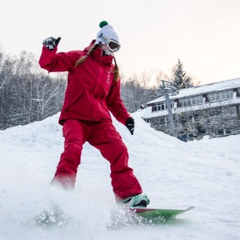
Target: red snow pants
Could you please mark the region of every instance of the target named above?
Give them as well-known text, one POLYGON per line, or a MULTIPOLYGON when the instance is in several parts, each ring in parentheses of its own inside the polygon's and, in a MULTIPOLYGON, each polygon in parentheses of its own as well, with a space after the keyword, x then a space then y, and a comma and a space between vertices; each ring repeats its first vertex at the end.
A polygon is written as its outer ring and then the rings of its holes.
POLYGON ((87 141, 93 146, 100 150, 103 157, 109 161, 110 165, 112 183, 113 191, 117 199, 123 199, 133 195, 142 193, 142 189, 132 170, 128 165, 128 153, 127 148, 123 142, 121 137, 110 120, 94 123, 72 119, 68 119, 63 126, 63 133, 65 140, 64 147, 64 151, 61 155, 59 163, 52 183, 58 183, 64 188, 74 188, 75 180, 76 182, 77 169, 81 161, 81 155, 83 144, 87 141))

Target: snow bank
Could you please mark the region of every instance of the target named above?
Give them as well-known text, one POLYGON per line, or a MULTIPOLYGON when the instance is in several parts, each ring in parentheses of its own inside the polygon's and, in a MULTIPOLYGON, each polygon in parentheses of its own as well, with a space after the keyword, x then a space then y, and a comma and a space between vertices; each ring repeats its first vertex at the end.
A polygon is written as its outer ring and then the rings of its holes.
POLYGON ((63 140, 61 126, 58 125, 58 114, 43 121, 8 129, 0 132, 0 147, 1 151, 0 164, 0 240, 45 239, 92 240, 99 239, 110 240, 147 239, 152 240, 161 239, 182 240, 180 239, 236 240, 240 238, 239 228, 240 224, 238 218, 240 214, 239 201, 240 197, 239 150, 240 135, 216 139, 190 142, 186 143, 172 137, 156 131, 141 119, 143 112, 139 111, 133 114, 136 122, 135 132, 132 137, 126 127, 113 120, 124 141, 128 147, 130 156, 129 162, 139 180, 145 192, 151 199, 150 207, 173 208, 184 208, 194 205, 195 209, 178 217, 175 222, 154 226, 132 225, 117 229, 109 229, 108 225, 112 209, 116 208, 110 182, 110 172, 108 162, 104 160, 97 150, 86 144, 83 151, 82 163, 79 169, 75 192, 64 192, 49 186, 63 148, 63 140), (49 208, 52 204, 56 204, 61 207, 69 218, 68 223, 59 227, 49 228, 44 228, 37 225, 33 219, 44 209, 49 208))

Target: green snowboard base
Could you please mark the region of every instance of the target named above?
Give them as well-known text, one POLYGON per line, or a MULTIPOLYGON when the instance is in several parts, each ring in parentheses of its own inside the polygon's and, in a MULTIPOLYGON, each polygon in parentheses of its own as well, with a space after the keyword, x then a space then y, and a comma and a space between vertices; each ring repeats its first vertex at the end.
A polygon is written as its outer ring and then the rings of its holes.
POLYGON ((168 220, 178 215, 191 210, 195 207, 192 206, 186 209, 166 209, 148 208, 128 208, 129 211, 144 219, 149 221, 152 220, 168 220))

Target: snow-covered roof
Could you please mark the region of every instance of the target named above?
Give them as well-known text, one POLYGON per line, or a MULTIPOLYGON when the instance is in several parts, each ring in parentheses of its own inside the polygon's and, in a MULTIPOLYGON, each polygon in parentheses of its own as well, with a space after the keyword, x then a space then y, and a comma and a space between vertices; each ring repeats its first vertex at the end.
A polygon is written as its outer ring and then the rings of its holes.
MULTIPOLYGON (((179 93, 170 97, 170 99, 176 99, 198 95, 211 92, 215 92, 225 90, 236 88, 239 88, 240 86, 240 78, 236 78, 238 79, 234 79, 228 80, 212 83, 201 85, 191 88, 179 90, 179 93)), ((158 102, 165 101, 165 97, 163 96, 149 102, 147 103, 149 104, 158 102)))

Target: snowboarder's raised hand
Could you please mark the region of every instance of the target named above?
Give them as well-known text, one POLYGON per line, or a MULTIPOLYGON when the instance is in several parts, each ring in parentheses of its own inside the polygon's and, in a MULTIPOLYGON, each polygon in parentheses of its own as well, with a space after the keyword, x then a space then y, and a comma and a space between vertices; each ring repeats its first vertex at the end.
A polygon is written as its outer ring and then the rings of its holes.
POLYGON ((52 50, 57 46, 61 39, 61 37, 59 37, 56 39, 53 37, 49 37, 47 38, 44 40, 43 40, 42 44, 47 48, 50 50, 52 50))
POLYGON ((132 136, 134 131, 135 125, 135 123, 133 118, 131 117, 129 118, 128 118, 126 122, 126 126, 129 130, 131 134, 132 136))

